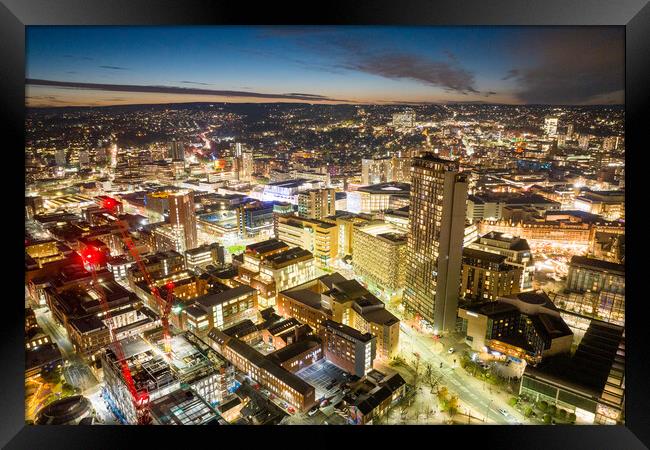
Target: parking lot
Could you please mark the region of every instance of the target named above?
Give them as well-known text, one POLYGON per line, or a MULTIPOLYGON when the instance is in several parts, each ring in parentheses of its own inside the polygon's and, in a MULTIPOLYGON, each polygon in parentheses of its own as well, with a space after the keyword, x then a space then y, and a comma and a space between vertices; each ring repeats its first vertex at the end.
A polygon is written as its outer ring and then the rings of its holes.
POLYGON ((320 399, 323 397, 330 397, 336 394, 339 390, 340 384, 346 380, 345 372, 326 360, 322 360, 310 366, 297 372, 296 375, 314 387, 316 399, 320 399), (336 383, 330 388, 332 380, 336 380, 336 383))

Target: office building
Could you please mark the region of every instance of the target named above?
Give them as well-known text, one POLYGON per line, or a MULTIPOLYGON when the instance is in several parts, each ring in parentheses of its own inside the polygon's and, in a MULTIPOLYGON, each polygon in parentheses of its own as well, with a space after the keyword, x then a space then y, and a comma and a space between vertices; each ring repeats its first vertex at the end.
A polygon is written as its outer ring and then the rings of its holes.
POLYGON ((207 336, 212 347, 234 365, 237 369, 256 381, 278 397, 292 405, 302 412, 309 410, 316 403, 314 387, 304 381, 299 377, 275 362, 241 340, 227 335, 218 329, 212 329, 207 336))
POLYGON ((353 328, 331 320, 326 320, 321 324, 320 335, 323 341, 323 346, 326 359, 345 371, 359 377, 363 377, 372 369, 374 360, 376 355, 376 337, 369 333, 363 333, 353 328))
POLYGON ((338 245, 339 241, 338 228, 335 223, 314 219, 300 218, 290 215, 282 215, 277 217, 277 238, 293 247, 299 247, 312 253, 315 259, 316 263, 319 267, 327 267, 330 261, 338 256, 338 245))
POLYGON ((506 261, 507 257, 496 253, 486 252, 471 248, 463 248, 463 260, 461 272, 461 297, 474 301, 486 301, 494 300, 500 296, 505 296, 519 292, 519 287, 521 282, 522 272, 520 268, 510 265, 506 261))
POLYGON ((220 421, 225 422, 212 407, 192 390, 188 388, 182 388, 155 400, 149 406, 153 425, 202 425, 221 424, 220 421))
POLYGON ((544 358, 554 355, 569 354, 573 340, 573 334, 548 296, 541 291, 521 293, 480 303, 462 303, 458 310, 458 330, 465 334, 467 343, 475 352, 494 352, 533 364, 537 364, 544 358))
POLYGON ((399 232, 397 227, 389 223, 379 220, 360 224, 353 228, 352 263, 356 275, 360 276, 370 285, 389 295, 403 288, 405 280, 407 241, 407 235, 399 232))
POLYGON ((570 261, 566 285, 566 289, 570 292, 584 293, 588 292, 595 293, 604 292, 625 295, 625 265, 581 256, 573 256, 570 261))
POLYGON ((411 159, 394 156, 392 157, 366 159, 362 159, 362 174, 361 183, 364 185, 372 185, 391 182, 408 183, 410 179, 410 167, 411 159))
POLYGON ((356 225, 368 222, 372 220, 370 215, 360 215, 344 212, 340 212, 335 215, 327 218, 325 220, 330 222, 334 222, 338 228, 338 234, 339 238, 338 245, 338 257, 348 259, 352 253, 353 232, 356 225))
POLYGON ((553 137, 557 135, 558 119, 559 118, 553 117, 547 117, 546 119, 545 117, 544 128, 545 134, 550 137, 553 137))
POLYGON ((55 157, 55 162, 56 166, 61 167, 65 167, 66 165, 66 150, 61 148, 56 150, 55 157))
POLYGON ((359 214, 373 214, 392 209, 398 209, 409 205, 409 197, 410 185, 406 183, 399 183, 391 182, 361 187, 356 190, 347 193, 347 200, 346 207, 348 212, 359 214))
POLYGON ((575 209, 595 214, 600 215, 607 220, 613 220, 624 219, 625 215, 625 191, 585 191, 575 198, 574 205, 575 209))
POLYGON ((237 221, 239 237, 243 239, 252 238, 262 235, 270 236, 273 232, 274 226, 274 206, 273 202, 263 202, 255 201, 237 206, 237 221))
POLYGON ((457 163, 428 154, 422 157, 413 159, 409 212, 410 232, 407 245, 407 262, 404 301, 405 306, 433 325, 434 331, 440 333, 451 331, 455 328, 457 306, 460 284, 460 274, 465 223, 467 192, 468 185, 466 176, 459 173, 457 163))
POLYGON ((568 125, 567 123, 567 128, 566 135, 568 140, 569 140, 573 139, 574 135, 574 127, 573 123, 569 123, 568 125))
POLYGON ((318 219, 333 215, 336 212, 335 207, 335 190, 331 188, 326 189, 314 189, 301 192, 298 196, 298 215, 303 218, 318 219))
POLYGON ((546 359, 539 365, 526 367, 520 385, 520 393, 528 396, 534 401, 545 401, 549 404, 575 414, 577 424, 620 424, 623 420, 625 397, 625 335, 623 327, 592 320, 576 351, 571 357, 561 356, 546 359))
POLYGON ((530 248, 527 241, 518 237, 498 232, 493 231, 482 236, 474 242, 470 243, 467 247, 469 248, 501 255, 505 257, 505 264, 520 270, 519 291, 524 292, 532 289, 533 280, 535 269, 534 262, 530 248))
POLYGON ((217 243, 207 244, 185 251, 185 267, 190 270, 202 269, 209 265, 220 267, 225 264, 225 258, 224 247, 217 243))
POLYGON ((318 332, 325 320, 332 320, 352 327, 364 333, 368 332, 377 337, 377 357, 384 359, 389 359, 397 353, 399 342, 399 320, 393 314, 386 310, 383 302, 367 290, 355 280, 348 280, 338 273, 328 274, 295 287, 279 292, 277 300, 277 309, 279 314, 285 317, 292 317, 308 325, 318 332))
POLYGON ((168 150, 168 158, 173 160, 177 160, 184 161, 185 157, 185 152, 183 144, 179 142, 174 140, 169 143, 168 150))
POLYGON ((177 244, 177 251, 183 254, 186 250, 195 249, 198 245, 196 220, 193 191, 186 191, 170 194, 168 199, 169 203, 169 223, 176 238, 177 244))

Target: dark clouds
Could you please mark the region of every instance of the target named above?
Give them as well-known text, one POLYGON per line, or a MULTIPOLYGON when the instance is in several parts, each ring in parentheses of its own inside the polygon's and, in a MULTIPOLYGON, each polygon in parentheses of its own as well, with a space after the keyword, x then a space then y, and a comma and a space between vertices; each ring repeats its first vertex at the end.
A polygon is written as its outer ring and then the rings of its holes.
POLYGON ((464 68, 454 60, 448 61, 438 61, 412 54, 395 52, 372 55, 367 55, 358 59, 351 59, 339 66, 343 68, 360 71, 392 79, 411 79, 429 85, 442 88, 447 91, 464 94, 473 93, 479 93, 475 86, 474 74, 464 68))
POLYGON ((515 92, 517 99, 526 104, 581 104, 598 102, 607 103, 624 103, 624 30, 615 28, 572 29, 558 30, 536 39, 531 39, 520 43, 515 52, 520 54, 527 53, 533 62, 530 66, 511 69, 505 76, 504 80, 513 79, 519 88, 515 92))
POLYGON ((169 94, 198 95, 212 95, 230 97, 241 97, 271 99, 311 101, 316 100, 340 102, 347 102, 347 100, 336 99, 314 94, 272 94, 240 91, 218 90, 178 87, 170 86, 130 85, 87 83, 34 79, 26 79, 26 84, 34 86, 46 86, 66 88, 86 89, 104 91, 148 93, 169 94))
POLYGON ((493 95, 491 92, 481 92, 477 89, 474 73, 463 66, 455 54, 447 50, 443 52, 444 58, 436 59, 429 56, 416 54, 398 49, 372 50, 372 46, 356 37, 344 36, 327 28, 307 28, 295 30, 275 30, 271 32, 275 37, 300 38, 299 44, 311 51, 335 58, 336 62, 329 65, 323 64, 315 65, 309 61, 293 61, 307 67, 338 74, 344 71, 358 71, 395 80, 410 80, 434 87, 438 87, 448 92, 463 94, 481 94, 485 96, 493 95))
POLYGON ((212 84, 208 83, 198 82, 190 81, 183 80, 179 82, 183 84, 202 85, 209 86, 212 84))
POLYGON ((106 65, 101 65, 97 67, 99 67, 104 69, 115 70, 132 70, 130 69, 125 67, 106 65))

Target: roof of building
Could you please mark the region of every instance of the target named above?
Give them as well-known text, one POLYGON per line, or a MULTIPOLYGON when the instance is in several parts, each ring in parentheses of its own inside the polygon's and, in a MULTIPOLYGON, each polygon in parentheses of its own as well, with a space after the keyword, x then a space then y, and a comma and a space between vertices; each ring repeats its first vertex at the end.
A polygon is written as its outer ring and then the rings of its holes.
POLYGON ((294 247, 294 248, 271 255, 266 258, 263 264, 266 266, 270 266, 273 268, 280 268, 295 262, 299 262, 313 258, 313 254, 310 252, 299 247, 294 247))
POLYGON ((285 248, 288 249, 289 247, 287 244, 274 238, 248 245, 246 247, 246 253, 260 254, 264 254, 285 248))
POLYGON ((26 351, 25 363, 25 367, 28 372, 31 369, 39 367, 61 360, 62 355, 57 343, 46 343, 33 348, 26 351))
POLYGON ((289 318, 276 323, 275 323, 267 328, 267 329, 271 335, 279 335, 291 329, 300 325, 300 323, 297 319, 293 318, 289 318))
POLYGON ((76 395, 56 400, 49 404, 39 411, 35 423, 39 425, 51 425, 66 424, 80 419, 91 412, 92 408, 91 402, 87 398, 80 395, 76 395))
POLYGON ((276 363, 242 341, 235 338, 227 338, 222 345, 226 345, 238 354, 249 361, 256 366, 267 371, 278 379, 304 396, 314 391, 314 387, 307 383, 297 376, 276 364, 276 363))
POLYGON ((364 192, 374 194, 406 195, 409 195, 410 191, 410 183, 389 182, 385 182, 358 188, 358 192, 364 192))
POLYGON ((255 289, 245 285, 241 285, 221 292, 211 293, 195 299, 195 303, 207 308, 211 308, 217 305, 245 295, 252 295, 257 292, 255 289))
POLYGON ((347 325, 327 319, 321 324, 325 329, 329 329, 336 330, 341 333, 361 342, 367 342, 371 341, 375 337, 370 333, 363 333, 347 325))
POLYGON ((492 232, 487 233, 479 238, 479 243, 481 239, 494 240, 510 244, 508 248, 511 250, 520 251, 530 250, 527 240, 523 239, 519 237, 504 233, 495 231, 490 231, 492 232))
POLYGON ((463 258, 468 258, 480 260, 494 263, 499 264, 503 263, 507 258, 505 255, 501 255, 496 253, 482 251, 480 250, 468 247, 464 247, 462 253, 463 258))
POLYGON ((525 375, 535 375, 587 391, 592 395, 596 396, 600 395, 606 383, 611 369, 616 360, 619 347, 624 337, 624 331, 622 327, 595 320, 592 320, 574 355, 570 357, 565 355, 556 356, 547 358, 535 367, 526 366, 525 375))
POLYGON ((622 264, 618 264, 613 262, 581 256, 574 255, 571 259, 570 266, 578 266, 591 269, 596 269, 610 272, 614 272, 623 275, 625 274, 625 266, 622 264))
POLYGON ((250 334, 258 331, 257 326, 249 319, 240 322, 223 330, 223 333, 227 335, 232 337, 239 338, 246 336, 250 334))
POLYGON ((266 356, 268 358, 273 359, 277 364, 281 364, 294 358, 306 352, 311 351, 322 345, 321 341, 315 336, 309 336, 286 346, 266 356))

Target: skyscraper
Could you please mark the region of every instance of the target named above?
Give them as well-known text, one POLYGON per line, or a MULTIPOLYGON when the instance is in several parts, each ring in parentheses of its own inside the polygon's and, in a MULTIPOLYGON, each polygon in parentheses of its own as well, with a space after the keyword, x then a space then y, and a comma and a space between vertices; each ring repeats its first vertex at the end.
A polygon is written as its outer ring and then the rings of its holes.
POLYGON ((550 136, 557 136, 558 118, 554 117, 546 117, 545 120, 544 128, 547 135, 550 136))
POLYGON ((183 245, 182 250, 184 251, 196 248, 198 245, 196 220, 193 193, 190 191, 183 191, 175 193, 170 193, 168 197, 169 205, 169 222, 176 237, 183 245))
POLYGON ((430 153, 412 160, 411 170, 410 213, 410 229, 407 246, 406 284, 404 294, 404 302, 407 309, 417 313, 424 319, 433 325, 434 331, 441 332, 453 331, 455 326, 460 283, 460 275, 468 184, 466 175, 459 173, 457 162, 439 158, 430 153))
POLYGON ((571 122, 567 126, 566 136, 568 140, 571 140, 573 138, 574 126, 571 122))
POLYGON ((302 192, 298 196, 298 210, 299 216, 304 218, 319 219, 335 214, 335 190, 332 188, 327 188, 325 189, 314 189, 302 192))
POLYGON ((56 166, 60 167, 64 167, 66 164, 66 153, 65 149, 57 149, 55 156, 55 160, 56 166))
POLYGON ((169 143, 169 157, 174 160, 179 160, 184 161, 184 146, 180 143, 177 141, 173 141, 169 143))
POLYGON ((239 179, 246 182, 251 181, 252 175, 254 171, 254 166, 253 151, 243 151, 239 157, 241 161, 240 168, 239 179))

